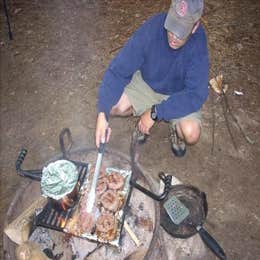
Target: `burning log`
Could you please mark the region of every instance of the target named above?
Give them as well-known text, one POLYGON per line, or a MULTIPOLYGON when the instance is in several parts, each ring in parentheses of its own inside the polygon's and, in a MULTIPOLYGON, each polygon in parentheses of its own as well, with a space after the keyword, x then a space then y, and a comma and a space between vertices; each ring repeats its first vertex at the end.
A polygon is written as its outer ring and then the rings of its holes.
POLYGON ((37 244, 36 244, 32 242, 26 242, 22 244, 16 249, 16 259, 19 260, 29 260, 34 259, 41 260, 45 260, 50 259, 45 256, 45 255, 40 249, 37 244))
POLYGON ((40 197, 35 201, 25 210, 12 222, 4 229, 4 233, 13 241, 19 245, 28 240, 29 232, 31 225, 31 223, 32 217, 36 209, 39 208, 43 207, 47 200, 43 197, 40 197))

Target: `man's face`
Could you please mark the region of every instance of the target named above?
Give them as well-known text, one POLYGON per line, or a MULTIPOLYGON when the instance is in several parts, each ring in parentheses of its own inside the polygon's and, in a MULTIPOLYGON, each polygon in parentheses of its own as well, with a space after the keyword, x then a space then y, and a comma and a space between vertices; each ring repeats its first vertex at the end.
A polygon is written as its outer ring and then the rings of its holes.
POLYGON ((186 42, 188 38, 188 37, 184 39, 180 39, 173 33, 169 31, 167 31, 168 42, 170 47, 173 49, 177 49, 183 46, 186 42))

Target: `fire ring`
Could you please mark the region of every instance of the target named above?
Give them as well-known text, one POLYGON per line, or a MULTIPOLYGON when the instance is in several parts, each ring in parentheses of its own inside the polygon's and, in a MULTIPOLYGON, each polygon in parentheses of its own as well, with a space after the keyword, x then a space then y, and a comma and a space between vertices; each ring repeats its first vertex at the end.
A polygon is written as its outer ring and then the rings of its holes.
MULTIPOLYGON (((22 186, 21 186, 15 195, 13 200, 7 212, 5 222, 5 226, 21 213, 22 210, 30 203, 28 199, 27 193, 41 196, 40 193, 39 184, 35 182, 26 180, 28 181, 22 182, 22 186)), ((144 259, 151 259, 154 253, 154 249, 158 247, 159 236, 160 218, 160 210, 159 203, 153 200, 154 208, 154 224, 153 235, 148 249, 146 252, 144 259)), ((16 244, 13 242, 4 234, 3 240, 3 244, 4 254, 5 259, 15 259, 15 252, 16 244)), ((96 148, 91 148, 81 147, 83 148, 72 149, 65 155, 71 158, 76 157, 81 155, 85 156, 90 154, 96 151, 96 148)), ((126 155, 112 149, 107 149, 107 153, 109 154, 118 160, 122 160, 130 164, 130 158, 126 155)), ((137 162, 135 165, 138 169, 139 174, 141 174, 143 180, 149 188, 151 190, 153 190, 153 186, 151 180, 143 172, 140 165, 137 162)), ((64 152, 54 157, 46 163, 46 164, 52 161, 64 158, 64 152)))

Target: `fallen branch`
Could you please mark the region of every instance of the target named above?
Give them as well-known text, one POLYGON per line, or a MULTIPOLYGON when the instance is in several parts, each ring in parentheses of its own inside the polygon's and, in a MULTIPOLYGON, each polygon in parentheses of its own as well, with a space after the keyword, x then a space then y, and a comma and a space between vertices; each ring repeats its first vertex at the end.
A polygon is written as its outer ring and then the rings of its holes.
MULTIPOLYGON (((227 129, 231 138, 232 143, 235 149, 238 150, 237 147, 234 136, 231 129, 230 123, 228 118, 228 114, 229 114, 243 136, 248 143, 253 144, 254 144, 254 141, 250 138, 246 134, 233 113, 230 108, 228 100, 226 93, 228 89, 228 85, 227 84, 223 86, 223 75, 221 74, 213 78, 209 81, 210 84, 212 89, 217 93, 221 100, 222 110, 223 108, 223 113, 227 129)), ((214 150, 215 140, 214 142, 215 128, 215 116, 214 105, 214 101, 212 98, 212 146, 211 153, 213 154, 214 150)))
POLYGON ((126 231, 127 231, 131 238, 133 240, 137 247, 141 246, 140 245, 140 241, 136 236, 126 221, 124 223, 124 227, 126 231))
POLYGON ((227 110, 229 113, 231 117, 239 129, 239 130, 245 139, 248 143, 253 144, 255 143, 245 132, 242 128, 234 114, 232 112, 229 105, 227 97, 224 92, 222 94, 224 98, 225 103, 227 110))
POLYGON ((229 121, 227 116, 227 112, 231 112, 229 110, 229 106, 227 104, 227 99, 225 97, 226 97, 224 92, 222 92, 222 97, 224 97, 224 98, 221 99, 221 101, 223 112, 224 117, 227 128, 228 131, 231 138, 231 140, 235 149, 238 150, 237 147, 234 137, 232 133, 229 121))
POLYGON ((212 111, 212 140, 211 153, 213 156, 215 145, 215 105, 214 100, 214 96, 212 93, 211 97, 212 107, 211 113, 212 111))

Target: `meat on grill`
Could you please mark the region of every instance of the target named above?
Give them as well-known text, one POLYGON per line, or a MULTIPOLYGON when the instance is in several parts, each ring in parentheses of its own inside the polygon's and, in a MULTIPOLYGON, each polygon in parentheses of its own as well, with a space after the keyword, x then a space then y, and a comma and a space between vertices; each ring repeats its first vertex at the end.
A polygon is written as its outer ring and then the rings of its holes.
POLYGON ((80 227, 81 233, 92 233, 92 232, 94 228, 95 221, 94 219, 94 215, 92 213, 88 213, 85 211, 81 211, 79 217, 78 222, 80 227))
POLYGON ((118 173, 114 172, 113 172, 107 176, 107 180, 108 188, 114 190, 118 190, 122 189, 122 188, 124 185, 124 177, 118 173))
POLYGON ((100 196, 107 190, 107 180, 105 177, 103 178, 98 179, 96 190, 97 195, 100 196))
MULTIPOLYGON (((99 178, 97 179, 100 179, 106 177, 106 174, 105 169, 101 168, 99 174, 99 178)), ((92 180, 94 174, 95 168, 95 166, 91 167, 90 170, 89 175, 92 180)))
POLYGON ((114 239, 116 235, 117 229, 117 223, 115 217, 112 215, 106 214, 102 214, 104 215, 100 215, 96 223, 96 233, 99 239, 110 241, 114 239))
POLYGON ((101 196, 100 201, 101 203, 104 208, 110 211, 115 212, 117 211, 120 205, 119 195, 118 195, 116 191, 110 190, 108 190, 101 196))

